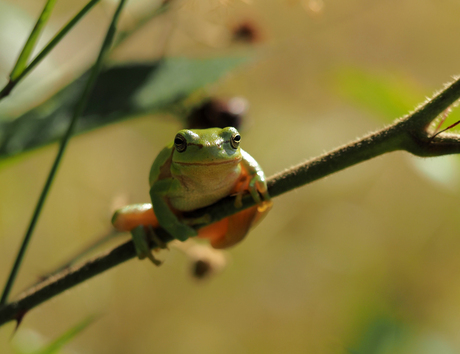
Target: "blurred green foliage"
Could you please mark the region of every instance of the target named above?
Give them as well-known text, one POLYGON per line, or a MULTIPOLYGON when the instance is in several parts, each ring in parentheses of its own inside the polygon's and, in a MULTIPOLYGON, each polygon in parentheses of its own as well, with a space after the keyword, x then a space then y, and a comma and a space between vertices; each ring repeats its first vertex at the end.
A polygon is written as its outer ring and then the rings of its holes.
POLYGON ((424 91, 419 88, 412 82, 402 75, 398 75, 393 72, 386 73, 380 73, 357 67, 344 67, 336 72, 335 78, 338 91, 348 100, 368 110, 376 116, 386 123, 391 123, 395 118, 404 116, 409 112, 413 110, 423 96, 424 91))
POLYGON ((45 345, 37 343, 39 342, 33 334, 25 331, 26 335, 20 335, 20 339, 13 342, 15 351, 16 354, 54 354, 68 352, 66 351, 61 351, 61 349, 91 324, 95 321, 95 316, 89 316, 68 330, 60 336, 48 344, 45 345))
MULTIPOLYGON (((195 91, 215 82, 226 73, 248 59, 241 57, 226 57, 206 59, 169 58, 150 63, 137 63, 127 64, 111 67, 101 73, 96 82, 85 109, 77 124, 76 134, 95 129, 131 117, 168 110, 182 101, 195 91)), ((82 89, 88 77, 88 72, 68 85, 43 103, 15 119, 0 119, 0 160, 56 141, 63 136, 82 89)))
MULTIPOLYGON (((344 67, 336 71, 334 78, 336 90, 347 100, 368 111, 385 123, 390 123, 399 117, 403 117, 414 109, 420 102, 422 97, 426 96, 427 90, 421 87, 404 75, 391 71, 384 73, 357 67, 344 67)), ((453 109, 447 116, 443 126, 446 126, 460 120, 460 111, 453 109)))

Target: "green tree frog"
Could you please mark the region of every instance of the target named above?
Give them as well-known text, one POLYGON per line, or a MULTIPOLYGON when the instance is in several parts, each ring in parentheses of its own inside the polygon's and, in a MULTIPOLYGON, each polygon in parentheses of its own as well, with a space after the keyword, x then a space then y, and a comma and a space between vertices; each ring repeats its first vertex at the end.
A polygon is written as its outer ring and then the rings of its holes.
POLYGON ((268 192, 264 173, 258 163, 240 147, 241 136, 235 127, 215 128, 190 130, 186 129, 178 131, 173 142, 164 148, 153 162, 149 177, 151 204, 140 204, 130 205, 116 211, 111 221, 118 230, 132 232, 139 258, 148 257, 155 262, 150 252, 135 236, 139 230, 149 227, 154 228, 160 226, 177 239, 183 241, 193 236, 209 239, 213 248, 227 248, 241 241, 252 226, 266 214, 272 205, 268 192), (247 191, 258 204, 196 231, 193 225, 199 224, 199 220, 185 219, 183 213, 210 205, 227 196, 236 195, 235 206, 241 206, 241 198, 247 191))

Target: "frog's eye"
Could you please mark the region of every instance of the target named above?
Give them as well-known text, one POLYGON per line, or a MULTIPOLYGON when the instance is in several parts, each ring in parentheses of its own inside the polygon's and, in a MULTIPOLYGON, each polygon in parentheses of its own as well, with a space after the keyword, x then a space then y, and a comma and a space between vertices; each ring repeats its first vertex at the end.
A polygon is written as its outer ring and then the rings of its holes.
POLYGON ((241 140, 241 136, 237 133, 233 134, 230 140, 230 141, 232 148, 237 149, 239 145, 241 140))
POLYGON ((187 147, 187 143, 185 138, 183 135, 179 134, 177 134, 174 140, 174 145, 175 147, 178 152, 183 152, 185 151, 187 147))

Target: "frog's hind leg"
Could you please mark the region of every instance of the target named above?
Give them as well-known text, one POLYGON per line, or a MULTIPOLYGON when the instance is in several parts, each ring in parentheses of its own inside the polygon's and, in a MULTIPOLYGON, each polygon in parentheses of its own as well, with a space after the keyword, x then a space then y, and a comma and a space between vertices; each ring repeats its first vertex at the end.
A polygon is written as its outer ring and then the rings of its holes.
MULTIPOLYGON (((124 207, 116 211, 112 219, 112 223, 117 230, 122 231, 130 231, 132 235, 134 245, 139 259, 149 258, 155 265, 159 265, 162 263, 153 257, 149 244, 149 239, 155 236, 153 229, 159 226, 159 224, 152 207, 150 203, 144 204, 135 204, 124 207)), ((160 247, 165 247, 156 240, 155 240, 160 247)))
POLYGON ((258 213, 257 206, 255 206, 241 211, 218 222, 205 227, 201 228, 198 235, 201 238, 205 238, 209 239, 212 247, 217 249, 221 249, 230 247, 241 241, 245 237, 249 230, 253 226, 254 221, 258 219, 258 213))
POLYGON ((221 239, 225 238, 225 234, 227 233, 228 229, 228 217, 215 223, 203 227, 198 230, 198 238, 208 239, 214 248, 214 244, 219 243, 221 239))
POLYGON ((148 203, 142 204, 135 204, 126 206, 120 209, 115 212, 112 218, 112 223, 115 228, 120 231, 130 231, 140 225, 145 226, 150 226, 154 228, 159 226, 158 220, 153 211, 152 204, 148 203))

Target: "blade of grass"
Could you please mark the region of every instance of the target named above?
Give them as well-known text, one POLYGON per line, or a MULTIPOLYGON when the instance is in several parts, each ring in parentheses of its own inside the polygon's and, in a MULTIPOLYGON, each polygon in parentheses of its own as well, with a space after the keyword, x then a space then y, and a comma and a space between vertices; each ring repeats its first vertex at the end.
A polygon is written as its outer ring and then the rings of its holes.
POLYGON ((0 305, 6 304, 10 292, 20 266, 29 242, 35 226, 45 201, 47 195, 52 183, 58 167, 75 126, 78 118, 82 113, 86 105, 90 92, 101 69, 103 60, 111 45, 115 32, 118 19, 126 0, 120 0, 119 4, 113 17, 95 64, 92 69, 89 77, 80 99, 77 105, 66 133, 61 142, 58 153, 49 174, 37 204, 26 234, 11 271, 0 300, 0 305))
POLYGON ((38 64, 43 60, 46 56, 78 22, 82 18, 87 14, 92 7, 97 4, 101 0, 91 0, 58 32, 42 50, 32 61, 29 65, 22 70, 15 78, 11 77, 9 81, 5 86, 0 92, 0 100, 10 94, 13 88, 38 64))
POLYGON ((56 353, 66 344, 92 323, 96 318, 95 316, 91 316, 78 323, 73 327, 45 347, 33 353, 34 354, 51 354, 56 353))
POLYGON ((54 6, 57 0, 48 0, 31 33, 24 46, 10 75, 10 80, 13 81, 18 77, 27 65, 27 61, 28 62, 34 48, 43 28, 48 20, 54 6))
POLYGON ((160 6, 149 12, 143 14, 143 16, 136 22, 134 26, 127 30, 119 32, 114 42, 113 47, 117 47, 121 44, 134 33, 136 32, 148 23, 154 18, 166 12, 170 9, 171 5, 171 1, 163 1, 160 6))

